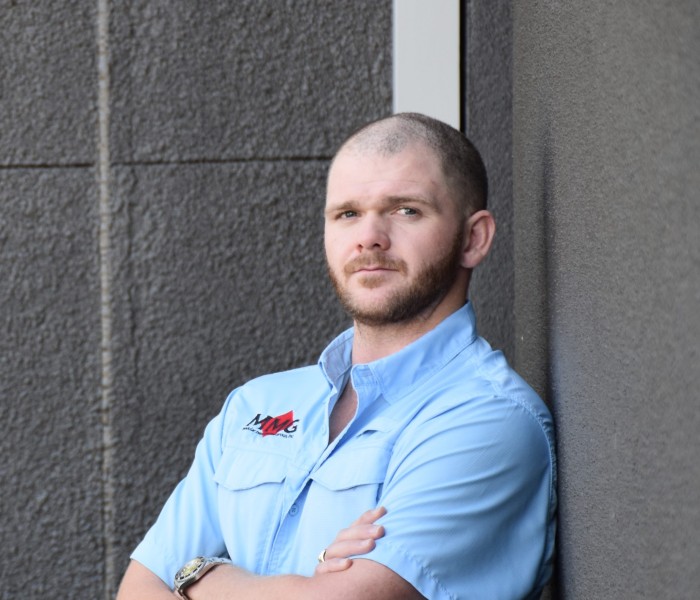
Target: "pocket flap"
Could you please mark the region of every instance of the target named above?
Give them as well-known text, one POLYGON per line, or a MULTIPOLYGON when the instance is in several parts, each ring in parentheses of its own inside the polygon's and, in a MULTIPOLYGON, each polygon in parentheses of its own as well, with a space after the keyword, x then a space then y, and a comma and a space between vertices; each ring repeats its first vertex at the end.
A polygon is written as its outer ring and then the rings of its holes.
POLYGON ((284 456, 277 454, 253 451, 236 447, 225 447, 222 456, 214 472, 214 480, 217 484, 232 490, 244 490, 268 483, 281 483, 285 478, 288 465, 288 461, 284 456))
POLYGON ((390 419, 380 417, 378 418, 374 418, 361 429, 360 429, 355 439, 363 438, 364 441, 370 436, 385 434, 397 428, 396 422, 390 419))
POLYGON ((311 476, 313 480, 327 488, 334 491, 348 489, 358 486, 372 484, 379 484, 384 482, 391 453, 391 449, 384 446, 365 446, 359 448, 347 447, 342 453, 332 456, 316 471, 311 476))

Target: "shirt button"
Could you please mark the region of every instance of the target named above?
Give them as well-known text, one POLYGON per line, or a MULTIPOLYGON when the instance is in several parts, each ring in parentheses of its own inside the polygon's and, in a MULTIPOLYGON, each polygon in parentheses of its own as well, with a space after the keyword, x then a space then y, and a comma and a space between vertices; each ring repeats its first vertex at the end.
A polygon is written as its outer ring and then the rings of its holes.
POLYGON ((292 516, 296 516, 299 510, 298 506, 295 504, 293 504, 290 509, 289 511, 289 515, 292 516))

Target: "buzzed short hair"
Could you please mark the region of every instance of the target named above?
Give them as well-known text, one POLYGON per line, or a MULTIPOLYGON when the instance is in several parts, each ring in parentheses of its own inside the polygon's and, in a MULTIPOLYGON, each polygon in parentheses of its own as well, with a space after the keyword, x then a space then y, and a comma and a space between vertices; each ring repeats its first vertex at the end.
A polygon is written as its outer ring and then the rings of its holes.
POLYGON ((397 113, 397 114, 371 122, 354 132, 341 146, 335 156, 337 157, 343 150, 351 149, 364 153, 375 153, 387 156, 399 153, 409 145, 415 143, 422 143, 434 152, 440 162, 446 182, 451 192, 466 216, 487 208, 488 182, 486 170, 482 158, 473 143, 461 132, 443 122, 419 113, 397 113))

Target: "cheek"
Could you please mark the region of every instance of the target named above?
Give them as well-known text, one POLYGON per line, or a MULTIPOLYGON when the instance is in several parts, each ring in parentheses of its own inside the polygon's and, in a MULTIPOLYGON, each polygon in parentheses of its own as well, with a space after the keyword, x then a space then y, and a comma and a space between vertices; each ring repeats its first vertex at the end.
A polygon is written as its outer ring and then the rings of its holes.
POLYGON ((327 226, 324 231, 324 249, 327 257, 331 257, 332 251, 336 244, 335 237, 332 232, 329 231, 327 226))
POLYGON ((324 246, 326 255, 329 259, 332 257, 341 257, 346 251, 348 243, 347 237, 333 229, 326 228, 324 234, 324 246))
POLYGON ((333 236, 326 235, 324 238, 324 245, 326 261, 329 266, 335 271, 338 271, 340 259, 339 247, 338 240, 333 236))
POLYGON ((420 265, 424 267, 434 263, 447 256, 453 254, 456 250, 455 245, 457 242, 456 233, 443 231, 439 231, 427 236, 421 236, 420 239, 414 239, 412 244, 407 249, 415 264, 420 265))

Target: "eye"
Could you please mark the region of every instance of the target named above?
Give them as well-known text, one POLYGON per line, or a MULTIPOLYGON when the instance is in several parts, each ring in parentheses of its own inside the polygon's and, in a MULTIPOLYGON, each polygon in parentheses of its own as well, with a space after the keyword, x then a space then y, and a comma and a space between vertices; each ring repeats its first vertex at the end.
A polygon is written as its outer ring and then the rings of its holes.
POLYGON ((409 207, 401 207, 397 209, 397 213, 398 213, 404 216, 415 216, 419 214, 417 210, 413 208, 409 207))
POLYGON ((357 216, 357 215, 356 211, 350 210, 346 210, 339 213, 338 216, 339 219, 348 219, 357 216))

